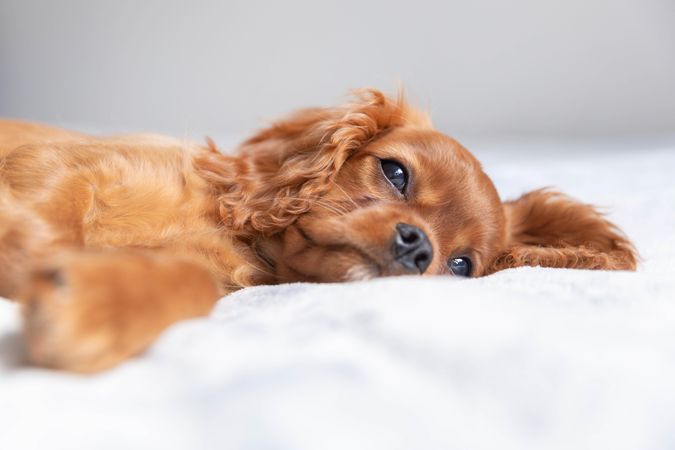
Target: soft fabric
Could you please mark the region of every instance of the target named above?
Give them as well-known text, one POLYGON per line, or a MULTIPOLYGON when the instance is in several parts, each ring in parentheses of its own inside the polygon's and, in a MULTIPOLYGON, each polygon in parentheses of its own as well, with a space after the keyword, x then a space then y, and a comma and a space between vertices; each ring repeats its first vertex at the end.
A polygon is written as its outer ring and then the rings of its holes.
POLYGON ((79 376, 27 367, 21 353, 19 312, 15 304, 0 301, 0 449, 280 449, 604 449, 675 449, 675 171, 675 146, 653 144, 620 149, 609 146, 527 149, 516 147, 476 153, 505 199, 548 184, 577 198, 604 207, 610 218, 632 238, 643 258, 637 273, 525 268, 513 269, 480 279, 408 277, 338 285, 300 284, 251 288, 222 299, 210 317, 174 325, 146 354, 98 376, 79 376))

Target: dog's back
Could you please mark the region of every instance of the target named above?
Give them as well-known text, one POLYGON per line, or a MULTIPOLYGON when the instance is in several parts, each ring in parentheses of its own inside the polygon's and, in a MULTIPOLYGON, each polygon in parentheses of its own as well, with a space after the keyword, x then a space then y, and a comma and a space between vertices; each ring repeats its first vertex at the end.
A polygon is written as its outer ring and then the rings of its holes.
POLYGON ((99 138, 46 126, 2 119, 0 123, 0 296, 12 297, 28 269, 47 257, 65 249, 152 248, 171 250, 189 245, 212 246, 212 241, 232 252, 215 224, 219 219, 205 182, 192 169, 192 157, 206 149, 195 144, 163 136, 151 135, 116 136, 99 138))
POLYGON ((51 142, 75 141, 87 139, 86 135, 45 125, 13 120, 0 119, 0 157, 4 156, 13 150, 21 146, 29 144, 51 142))

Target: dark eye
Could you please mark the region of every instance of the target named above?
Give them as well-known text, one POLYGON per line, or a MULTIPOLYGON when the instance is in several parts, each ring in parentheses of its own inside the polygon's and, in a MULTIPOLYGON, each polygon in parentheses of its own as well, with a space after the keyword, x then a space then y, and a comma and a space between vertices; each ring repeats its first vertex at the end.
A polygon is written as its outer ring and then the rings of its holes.
POLYGON ((401 165, 396 162, 389 160, 382 160, 381 165, 384 175, 399 192, 403 193, 408 181, 408 175, 405 169, 401 165))
POLYGON ((467 257, 457 257, 455 258, 451 258, 448 262, 448 266, 450 270, 454 275, 458 276, 467 277, 471 275, 472 269, 472 264, 471 260, 467 257))

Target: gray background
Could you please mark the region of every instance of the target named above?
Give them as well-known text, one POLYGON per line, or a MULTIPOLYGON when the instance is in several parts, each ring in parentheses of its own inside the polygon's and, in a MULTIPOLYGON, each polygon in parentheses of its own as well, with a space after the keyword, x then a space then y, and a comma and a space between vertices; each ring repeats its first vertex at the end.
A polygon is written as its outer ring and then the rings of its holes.
POLYGON ((460 138, 514 139, 667 136, 675 135, 675 0, 499 0, 387 2, 344 1, 329 3, 301 0, 280 2, 238 1, 70 1, 0 0, 0 115, 106 131, 155 131, 188 136, 243 134, 296 107, 336 103, 352 88, 372 85, 392 92, 401 82, 415 102, 430 109, 437 127, 460 138))

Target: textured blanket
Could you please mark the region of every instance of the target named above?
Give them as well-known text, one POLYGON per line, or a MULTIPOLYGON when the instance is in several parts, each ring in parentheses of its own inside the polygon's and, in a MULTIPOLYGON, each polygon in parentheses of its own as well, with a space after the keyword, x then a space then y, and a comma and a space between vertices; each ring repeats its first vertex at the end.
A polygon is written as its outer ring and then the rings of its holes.
POLYGON ((89 378, 28 367, 22 362, 17 306, 0 300, 0 449, 115 449, 425 449, 675 449, 675 146, 644 145, 633 150, 583 147, 536 152, 515 148, 477 153, 505 199, 541 186, 554 186, 579 199, 604 207, 609 215, 635 241, 643 260, 637 273, 528 268, 509 270, 482 279, 422 278, 408 277, 338 285, 297 284, 247 289, 222 299, 210 317, 174 325, 147 353, 109 372, 89 378))

